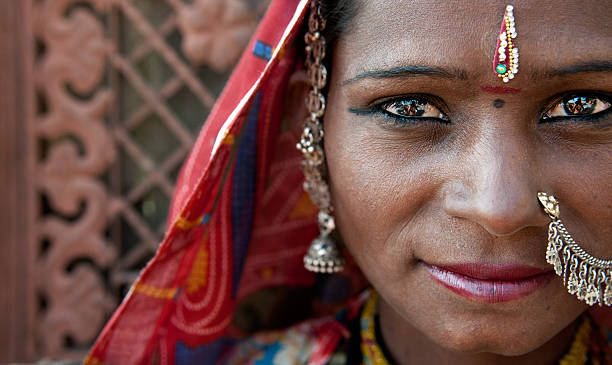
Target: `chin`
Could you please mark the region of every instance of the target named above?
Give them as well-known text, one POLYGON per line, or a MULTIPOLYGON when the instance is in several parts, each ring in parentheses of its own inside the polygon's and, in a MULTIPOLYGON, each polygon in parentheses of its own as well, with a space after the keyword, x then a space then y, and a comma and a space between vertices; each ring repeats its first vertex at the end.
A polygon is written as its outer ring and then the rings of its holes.
POLYGON ((435 338, 430 338, 440 346, 452 352, 467 354, 489 353, 503 356, 514 357, 527 354, 541 347, 552 338, 555 334, 552 329, 547 337, 543 330, 542 333, 517 333, 510 328, 505 329, 501 328, 484 329, 477 324, 472 326, 462 323, 458 328, 454 328, 435 335, 435 338))
POLYGON ((568 333, 571 338, 574 330, 573 323, 586 309, 572 297, 563 292, 564 288, 556 282, 552 282, 528 296, 504 302, 491 303, 462 296, 443 286, 419 276, 415 281, 409 279, 404 282, 403 290, 388 286, 378 289, 380 294, 384 297, 389 311, 394 311, 385 322, 393 322, 394 327, 408 326, 412 328, 404 332, 409 336, 421 337, 422 344, 428 347, 432 345, 456 354, 488 354, 500 356, 515 357, 528 354, 544 346, 551 346, 552 351, 557 346, 556 339, 563 339, 568 333), (399 292, 409 292, 414 294, 408 296, 395 295, 399 292))

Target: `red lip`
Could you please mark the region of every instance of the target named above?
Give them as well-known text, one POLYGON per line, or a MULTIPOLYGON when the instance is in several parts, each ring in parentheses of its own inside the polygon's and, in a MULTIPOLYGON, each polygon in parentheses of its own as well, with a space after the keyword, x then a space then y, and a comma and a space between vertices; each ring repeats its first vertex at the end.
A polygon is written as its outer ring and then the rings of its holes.
POLYGON ((542 270, 531 266, 508 264, 466 263, 456 265, 440 266, 424 264, 424 266, 432 278, 455 293, 470 299, 492 303, 499 303, 514 300, 529 295, 547 284, 554 276, 554 272, 542 270))

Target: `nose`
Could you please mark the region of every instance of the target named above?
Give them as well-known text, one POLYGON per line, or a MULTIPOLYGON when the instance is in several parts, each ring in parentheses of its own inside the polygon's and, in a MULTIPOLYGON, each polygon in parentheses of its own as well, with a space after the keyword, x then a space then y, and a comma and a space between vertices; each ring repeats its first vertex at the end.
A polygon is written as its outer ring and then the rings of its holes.
POLYGON ((462 161, 455 164, 455 178, 448 180, 444 187, 443 203, 445 212, 452 216, 467 219, 477 223, 494 236, 508 236, 530 226, 544 226, 547 222, 546 216, 540 211, 537 199, 537 194, 541 177, 534 150, 521 137, 497 134, 497 136, 488 136, 474 143, 456 156, 462 161))

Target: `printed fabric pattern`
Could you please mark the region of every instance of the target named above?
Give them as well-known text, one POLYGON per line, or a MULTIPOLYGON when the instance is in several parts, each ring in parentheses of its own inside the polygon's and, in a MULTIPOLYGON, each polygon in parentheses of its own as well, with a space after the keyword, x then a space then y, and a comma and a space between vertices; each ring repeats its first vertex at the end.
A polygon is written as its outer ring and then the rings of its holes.
MULTIPOLYGON (((295 147, 295 137, 283 122, 285 90, 290 73, 303 64, 295 44, 303 48, 302 40, 296 37, 305 19, 309 4, 309 0, 274 0, 270 6, 203 127, 190 154, 184 164, 175 188, 165 236, 154 258, 149 262, 99 336, 84 364, 214 364, 228 340, 223 338, 233 333, 231 322, 237 303, 250 294, 268 287, 312 287, 316 277, 302 267, 301 260, 311 240, 317 235, 316 208, 302 189, 303 177, 299 167, 301 157, 295 147)), ((364 285, 358 270, 348 269, 342 287, 348 288, 344 299, 364 285)))

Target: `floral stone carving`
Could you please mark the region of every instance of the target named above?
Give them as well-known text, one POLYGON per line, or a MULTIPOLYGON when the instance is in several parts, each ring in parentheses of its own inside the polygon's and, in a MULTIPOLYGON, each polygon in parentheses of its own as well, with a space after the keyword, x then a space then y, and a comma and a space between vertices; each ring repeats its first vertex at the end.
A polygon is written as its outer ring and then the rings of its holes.
POLYGON ((184 38, 182 46, 185 53, 191 61, 199 65, 206 65, 218 72, 228 71, 232 68, 247 44, 256 27, 256 16, 243 0, 196 0, 191 4, 183 4, 178 12, 179 18, 178 24, 184 38))

